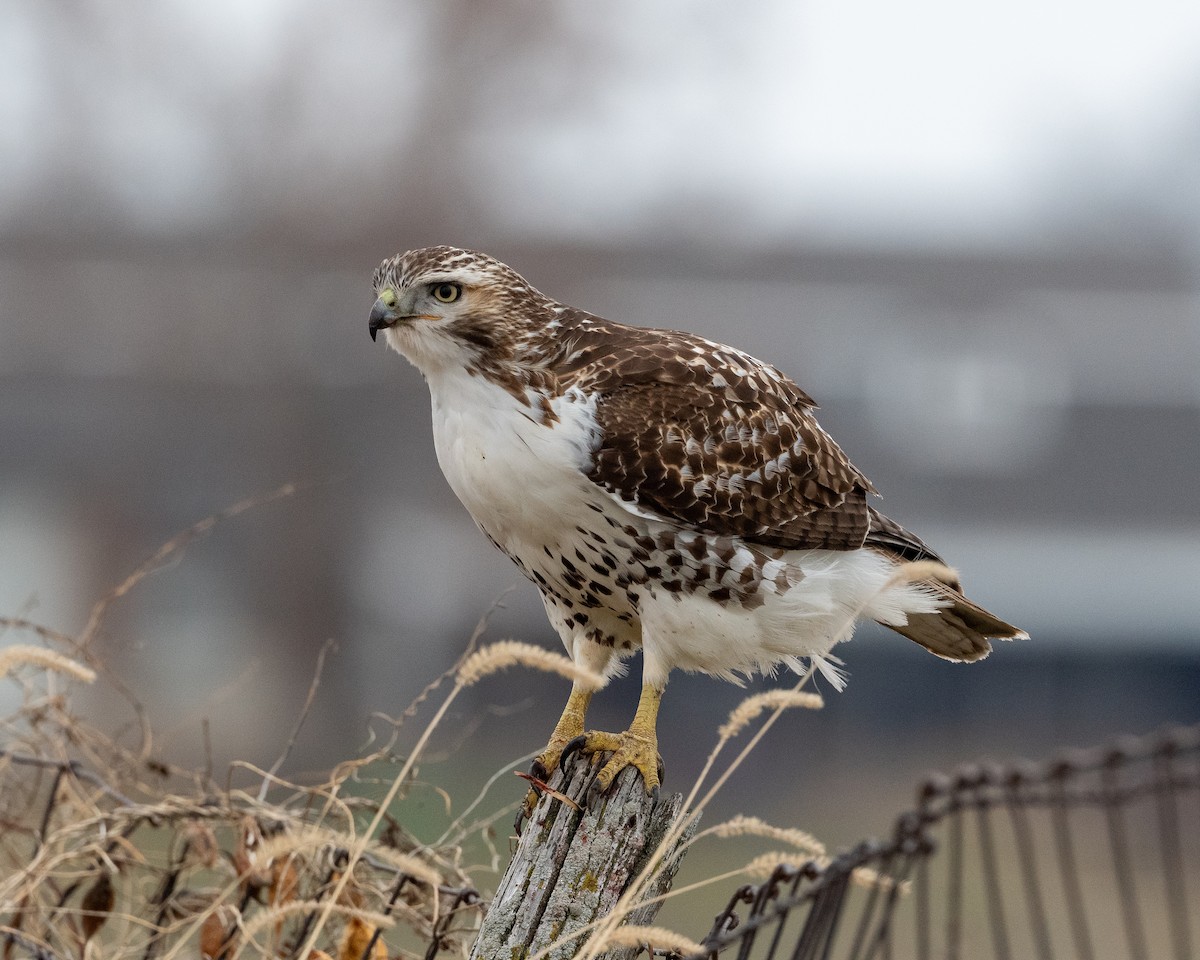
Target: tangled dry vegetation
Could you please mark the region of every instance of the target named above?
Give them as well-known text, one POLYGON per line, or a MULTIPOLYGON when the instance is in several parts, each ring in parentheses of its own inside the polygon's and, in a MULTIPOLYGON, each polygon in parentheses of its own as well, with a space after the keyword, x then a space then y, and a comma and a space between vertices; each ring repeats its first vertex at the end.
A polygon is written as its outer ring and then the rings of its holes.
MULTIPOLYGON (((319 685, 320 662, 305 706, 277 762, 267 771, 239 761, 219 782, 211 771, 179 768, 157 754, 153 732, 137 699, 97 656, 93 645, 111 605, 220 520, 294 491, 290 486, 209 517, 167 543, 95 606, 81 634, 70 637, 24 618, 0 617, 0 683, 20 692, 19 703, 0 723, 0 960, 73 958, 247 960, 254 957, 383 960, 467 954, 485 904, 465 863, 462 844, 469 834, 488 843, 494 871, 501 858, 491 840, 493 822, 511 815, 516 803, 466 823, 477 798, 436 843, 422 842, 397 819, 395 804, 414 784, 416 761, 459 692, 491 674, 514 665, 557 672, 577 681, 597 682, 559 654, 511 640, 480 647, 478 630, 457 664, 422 693, 371 753, 339 765, 317 784, 292 783, 280 775, 319 685), (115 732, 100 731, 75 709, 81 685, 103 686, 128 705, 129 722, 115 732), (400 726, 441 686, 444 699, 412 746, 399 753, 400 726)), ((685 813, 660 850, 676 840, 787 708, 820 708, 820 697, 800 690, 808 676, 793 689, 749 696, 719 729, 716 745, 685 803, 685 813), (722 750, 752 724, 758 729, 707 790, 702 788, 722 750)), ((825 851, 814 838, 745 816, 703 830, 693 838, 755 836, 777 841, 788 848, 692 886, 767 875, 780 862, 826 861, 825 851)), ((619 927, 653 879, 657 856, 582 948, 585 957, 630 940, 685 954, 696 944, 667 930, 619 927)))
POLYGON ((0 934, 4 956, 173 958, 293 957, 307 950, 344 959, 425 956, 431 944, 451 952, 462 947, 476 923, 479 897, 460 864, 460 851, 452 845, 439 848, 419 843, 385 808, 411 778, 412 765, 382 800, 370 800, 369 766, 396 762, 390 745, 337 769, 316 786, 300 786, 242 763, 243 778, 258 789, 221 786, 204 773, 177 769, 155 757, 150 730, 138 726, 114 738, 94 728, 72 710, 74 685, 96 679, 78 644, 27 622, 8 620, 6 626, 38 633, 42 645, 13 645, 0 652, 0 674, 22 691, 21 705, 3 721, 4 745, 0 752, 0 934))
MULTIPOLYGON (((238 763, 221 784, 208 772, 178 768, 157 754, 153 733, 137 698, 99 660, 93 648, 109 607, 190 543, 227 517, 294 491, 289 485, 268 496, 245 501, 201 522, 167 543, 95 606, 82 633, 70 637, 23 618, 0 618, 0 636, 11 643, 0 651, 0 682, 20 692, 19 705, 0 721, 0 939, 4 959, 27 956, 50 960, 89 956, 151 960, 315 955, 360 960, 424 956, 431 951, 461 951, 477 923, 480 897, 463 868, 458 846, 420 844, 387 809, 412 781, 414 753, 405 763, 395 752, 399 722, 373 753, 342 764, 316 785, 293 784, 277 775, 299 731, 303 715, 271 771, 238 763), (99 730, 75 710, 80 686, 93 683, 128 704, 130 721, 114 733, 99 730), (381 786, 375 780, 381 768, 388 780, 381 786)), ((320 666, 307 702, 317 690, 320 666)))

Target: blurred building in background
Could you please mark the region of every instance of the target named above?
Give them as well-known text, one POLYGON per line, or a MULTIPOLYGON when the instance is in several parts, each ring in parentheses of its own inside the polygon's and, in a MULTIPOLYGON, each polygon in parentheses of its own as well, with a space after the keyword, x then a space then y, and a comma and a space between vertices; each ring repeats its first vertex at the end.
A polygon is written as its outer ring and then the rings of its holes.
MULTIPOLYGON (((416 372, 367 338, 371 270, 385 255, 440 241, 492 252, 554 297, 616 320, 687 329, 742 347, 788 371, 823 405, 821 420, 885 494, 886 509, 958 565, 973 597, 1034 635, 974 667, 951 667, 884 631, 865 630, 843 651, 853 682, 822 714, 785 723, 741 782, 764 797, 812 781, 812 809, 785 813, 845 841, 883 823, 837 802, 870 760, 879 809, 895 809, 922 770, 985 753, 1033 752, 1200 716, 1200 55, 1200 5, 1070 1, 965 8, 945 0, 850 9, 831 0, 746 5, 419 2, 354 4, 193 2, 128 7, 81 0, 0 6, 0 611, 76 632, 92 604, 173 534, 241 499, 295 481, 299 492, 231 519, 112 608, 102 645, 114 668, 148 705, 163 751, 197 757, 207 717, 217 757, 270 760, 300 708, 321 643, 337 641, 298 763, 325 764, 358 748, 372 710, 396 714, 452 660, 497 596, 506 594, 488 632, 556 644, 531 587, 479 536, 442 481, 432 452, 426 391, 416 372)), ((555 679, 498 678, 461 712, 459 749, 496 765, 543 742, 565 693, 555 679)), ((666 699, 661 730, 669 771, 686 780, 707 748, 675 730, 715 727, 741 693, 709 679, 679 679, 666 699)), ((597 708, 596 725, 622 724, 634 691, 613 690, 597 708)))

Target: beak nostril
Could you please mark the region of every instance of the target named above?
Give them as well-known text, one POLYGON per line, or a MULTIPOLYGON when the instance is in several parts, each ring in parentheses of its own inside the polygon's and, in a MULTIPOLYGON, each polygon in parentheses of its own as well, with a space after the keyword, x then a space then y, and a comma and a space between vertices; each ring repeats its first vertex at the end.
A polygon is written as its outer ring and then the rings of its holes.
POLYGON ((371 310, 369 318, 369 331, 373 342, 377 337, 378 331, 392 326, 397 322, 398 317, 394 310, 395 298, 393 293, 392 303, 387 303, 382 294, 375 302, 371 310))

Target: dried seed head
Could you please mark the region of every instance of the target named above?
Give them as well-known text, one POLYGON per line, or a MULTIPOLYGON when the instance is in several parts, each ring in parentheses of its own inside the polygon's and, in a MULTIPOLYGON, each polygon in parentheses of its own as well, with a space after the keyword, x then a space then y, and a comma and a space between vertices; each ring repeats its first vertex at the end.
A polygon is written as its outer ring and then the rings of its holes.
POLYGON ((723 823, 716 825, 705 832, 724 838, 749 835, 765 837, 788 843, 813 857, 824 857, 827 849, 819 840, 804 831, 794 828, 785 828, 773 826, 758 818, 739 815, 723 823))
POLYGON ((653 950, 668 951, 688 956, 703 952, 703 947, 678 933, 662 927, 627 925, 614 928, 603 939, 599 949, 622 946, 636 947, 649 945, 653 950))
POLYGON ((823 699, 817 694, 795 690, 772 690, 750 696, 745 699, 731 712, 727 721, 719 730, 719 735, 724 741, 736 736, 753 720, 767 710, 796 707, 811 709, 821 709, 824 704, 823 699))
POLYGON ((799 856, 794 852, 773 851, 760 855, 748 863, 742 870, 755 879, 767 879, 779 866, 797 867, 804 863, 815 860, 823 865, 822 858, 805 857, 799 856))
POLYGON ((461 686, 470 686, 488 675, 511 666, 519 665, 559 674, 580 684, 597 689, 605 684, 603 677, 593 671, 577 666, 564 656, 534 645, 517 641, 508 640, 498 642, 479 650, 467 658, 458 669, 457 679, 461 686))
POLYGON ((930 560, 921 560, 900 564, 888 579, 887 587, 908 583, 917 583, 928 580, 934 580, 951 584, 957 583, 960 579, 957 571, 939 562, 930 560))

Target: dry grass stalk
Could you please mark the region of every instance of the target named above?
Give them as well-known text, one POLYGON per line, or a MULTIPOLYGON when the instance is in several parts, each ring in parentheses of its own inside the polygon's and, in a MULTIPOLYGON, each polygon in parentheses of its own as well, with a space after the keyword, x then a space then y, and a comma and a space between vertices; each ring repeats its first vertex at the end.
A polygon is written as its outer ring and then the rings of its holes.
MULTIPOLYGON (((313 858, 346 847, 347 835, 323 826, 304 824, 263 841, 259 855, 270 863, 285 857, 313 858)), ((402 853, 374 842, 367 849, 372 858, 428 886, 435 887, 444 882, 441 874, 426 862, 417 857, 402 853)))
MULTIPOLYGON (((811 862, 821 869, 827 869, 832 862, 828 856, 809 857, 807 861, 798 861, 794 853, 773 851, 758 856, 744 867, 742 872, 760 881, 769 878, 776 869, 782 866, 797 868, 805 862, 811 862)), ((862 888, 889 891, 895 888, 902 894, 907 894, 911 888, 911 881, 904 881, 897 884, 894 879, 868 867, 856 867, 851 872, 851 880, 862 888)))
POLYGON ((435 888, 444 882, 437 871, 415 856, 408 855, 374 843, 369 849, 369 853, 375 859, 403 874, 430 887, 435 888))
POLYGON ((806 860, 798 860, 795 852, 772 851, 758 856, 744 866, 743 872, 755 880, 766 880, 779 866, 798 867, 806 860))
POLYGON ((466 659, 458 668, 457 681, 460 686, 470 686, 489 675, 512 666, 523 666, 557 674, 578 683, 595 688, 603 687, 604 679, 599 674, 578 666, 564 656, 535 645, 518 641, 508 640, 495 643, 481 649, 466 659))
POLYGON ((607 932, 602 942, 596 944, 597 949, 605 949, 624 946, 634 947, 643 946, 659 951, 669 951, 683 955, 691 955, 703 952, 703 946, 669 929, 653 926, 624 925, 607 932))
POLYGON ((814 857, 824 857, 827 851, 824 844, 807 832, 794 828, 784 828, 773 826, 758 818, 739 815, 723 823, 710 827, 698 834, 696 839, 709 834, 723 838, 743 836, 755 836, 768 838, 787 843, 814 857))
POLYGON ((765 711, 793 708, 820 709, 824 706, 824 699, 818 694, 794 689, 790 690, 771 690, 747 697, 731 712, 726 723, 719 728, 718 735, 723 740, 733 739, 750 723, 765 711))
MULTIPOLYGON (((302 955, 314 949, 318 938, 334 912, 333 906, 340 898, 353 868, 366 854, 370 841, 380 826, 389 807, 407 781, 433 733, 460 692, 490 674, 507 667, 520 665, 557 673, 584 685, 603 686, 603 678, 591 671, 578 667, 566 658, 534 645, 511 640, 499 642, 477 651, 463 659, 456 672, 456 682, 428 724, 380 803, 376 813, 359 838, 349 847, 347 872, 336 882, 323 910, 317 917, 300 951, 302 955)), ((437 887, 432 889, 436 897, 437 887)))
POLYGON ((0 676, 6 676, 23 666, 30 666, 55 671, 89 684, 95 681, 96 677, 95 671, 62 654, 44 647, 28 644, 13 644, 0 650, 0 676))
POLYGON ((252 921, 242 924, 241 933, 246 939, 253 939, 263 930, 289 918, 300 917, 327 910, 332 913, 347 918, 357 917, 363 921, 381 929, 387 929, 394 925, 394 919, 388 916, 343 903, 320 902, 311 900, 295 900, 257 912, 252 921))
POLYGON ((868 889, 877 889, 890 892, 895 887, 902 896, 911 893, 912 883, 907 880, 897 883, 895 879, 868 867, 859 867, 852 870, 851 879, 856 885, 868 889))

